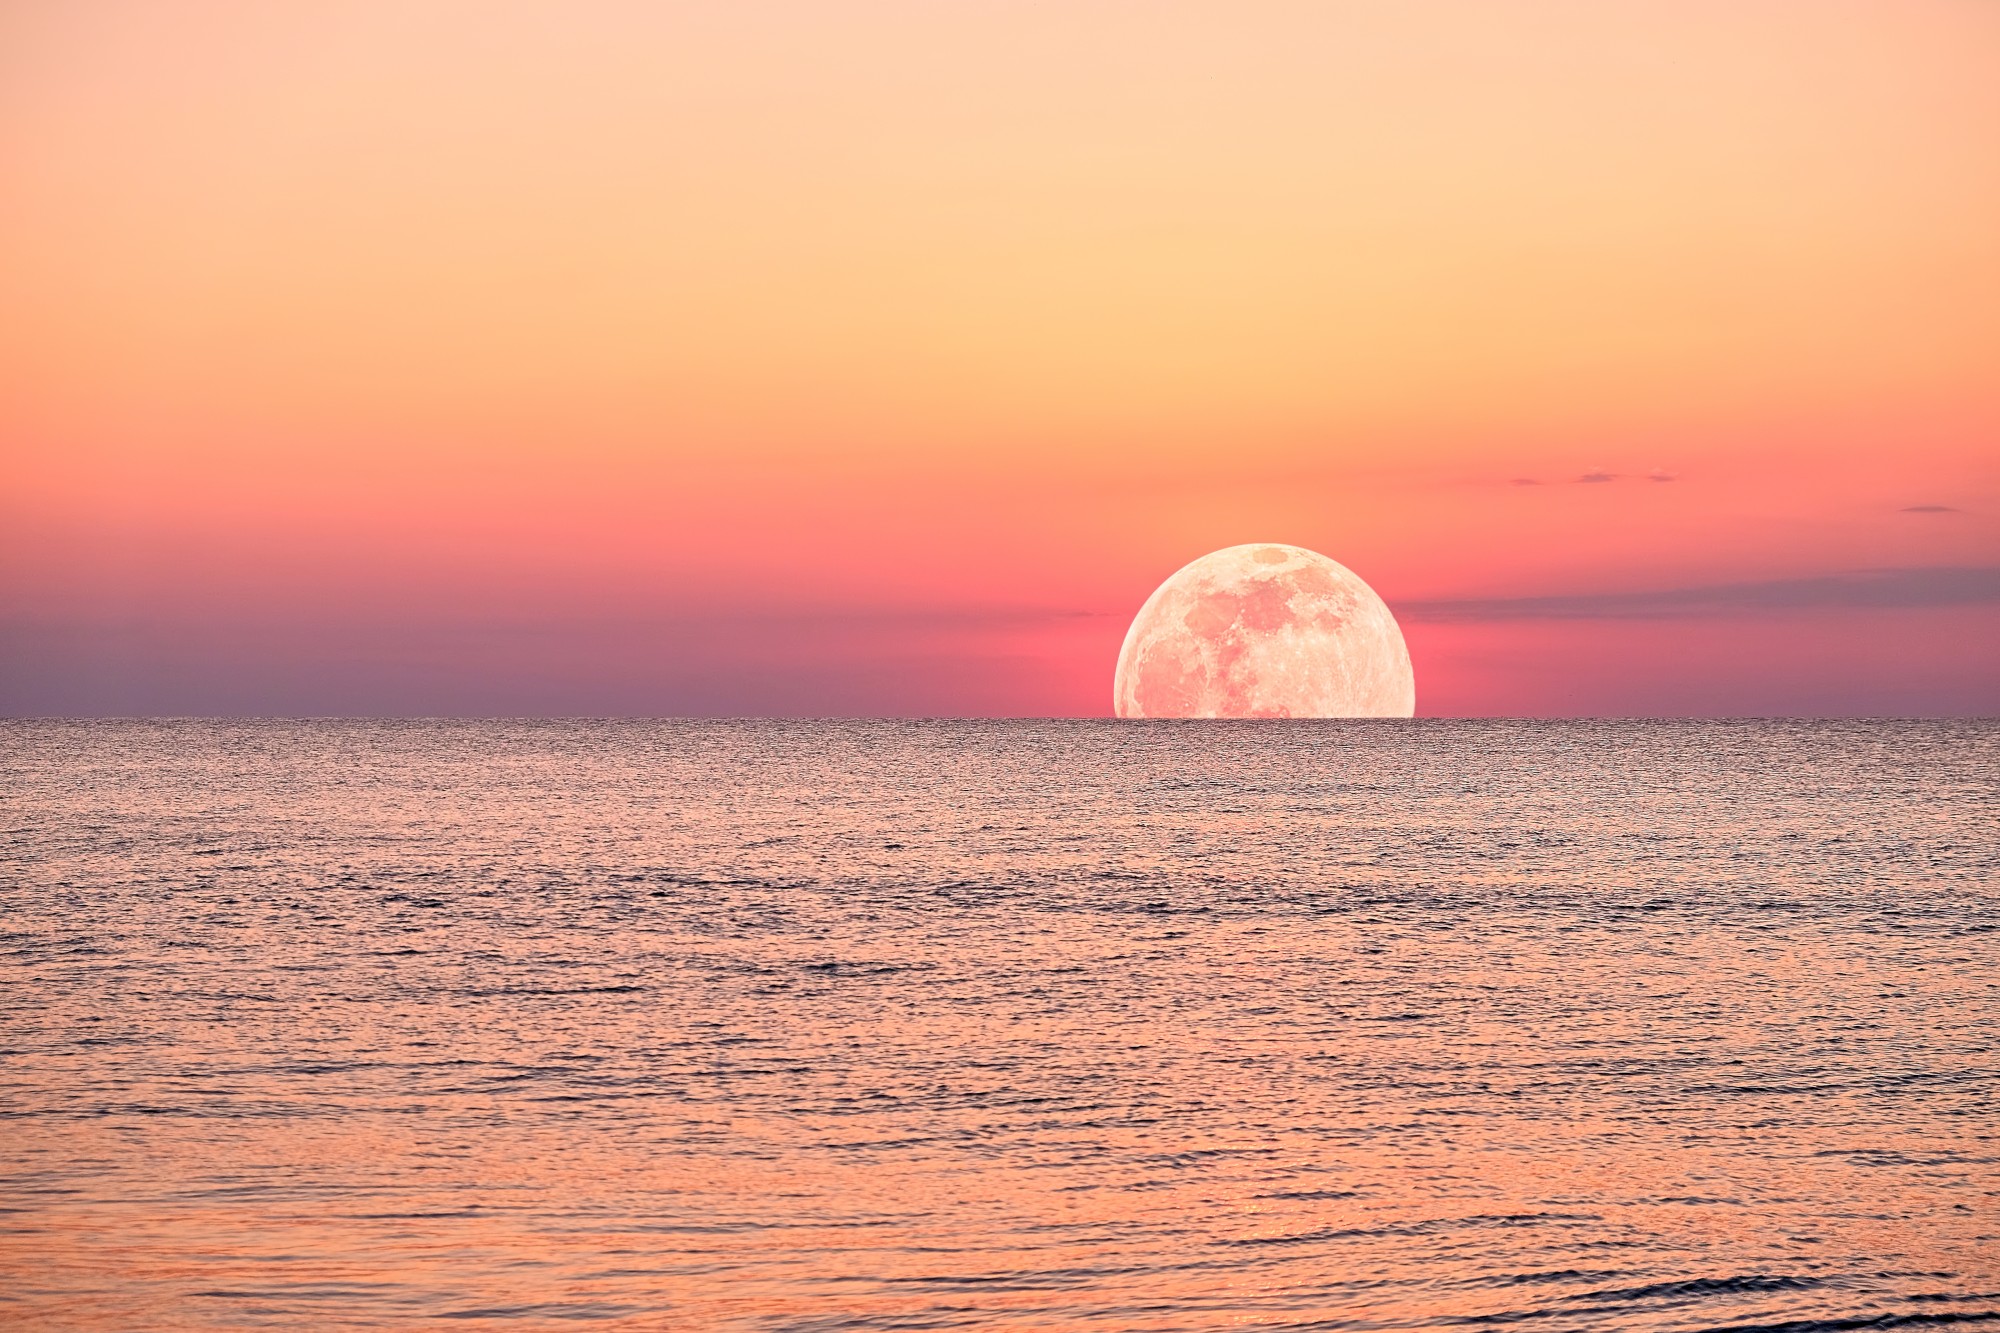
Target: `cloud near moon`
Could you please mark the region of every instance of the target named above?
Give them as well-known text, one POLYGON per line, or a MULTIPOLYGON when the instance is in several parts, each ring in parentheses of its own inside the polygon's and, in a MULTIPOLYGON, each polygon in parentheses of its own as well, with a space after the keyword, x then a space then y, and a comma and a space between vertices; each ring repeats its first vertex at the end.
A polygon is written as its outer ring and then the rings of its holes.
POLYGON ((1388 606, 1360 577, 1326 557, 1297 546, 1253 543, 1212 552, 1177 571, 1148 598, 1131 625, 1119 656, 1114 683, 1114 709, 1119 717, 1409 717, 1414 713, 1414 676, 1403 636, 1388 606))

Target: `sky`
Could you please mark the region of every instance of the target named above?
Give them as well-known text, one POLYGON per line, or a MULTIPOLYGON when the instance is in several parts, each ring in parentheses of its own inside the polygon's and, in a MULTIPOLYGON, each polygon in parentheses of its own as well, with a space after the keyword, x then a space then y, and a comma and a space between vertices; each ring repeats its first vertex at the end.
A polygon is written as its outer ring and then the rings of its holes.
POLYGON ((1249 541, 1306 545, 1354 569, 1391 604, 1411 645, 1419 715, 2000 714, 2000 7, 1987 0, 863 0, 714 2, 12 0, 0 28, 0 713, 103 715, 1106 715, 1123 632, 1154 586, 1201 553, 1249 541))

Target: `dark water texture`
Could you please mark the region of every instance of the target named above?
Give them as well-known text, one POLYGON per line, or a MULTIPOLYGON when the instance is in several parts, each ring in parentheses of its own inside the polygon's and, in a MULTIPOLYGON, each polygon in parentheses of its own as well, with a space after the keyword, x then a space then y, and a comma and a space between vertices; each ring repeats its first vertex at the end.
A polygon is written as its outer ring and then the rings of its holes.
POLYGON ((0 732, 0 1324, 55 1328, 625 1325, 677 1329, 1864 1329, 2000 1321, 2000 727, 1990 723, 13 723, 0 732))

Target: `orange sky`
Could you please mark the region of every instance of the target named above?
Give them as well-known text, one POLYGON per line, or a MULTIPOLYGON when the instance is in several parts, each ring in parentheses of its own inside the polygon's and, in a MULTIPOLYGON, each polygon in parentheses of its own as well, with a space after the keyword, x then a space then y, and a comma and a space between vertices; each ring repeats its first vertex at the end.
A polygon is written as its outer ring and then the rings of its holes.
POLYGON ((2000 712, 2000 9, 1984 0, 1359 3, 883 3, 23 3, 0 15, 0 712, 1104 713, 1123 627, 1155 583, 1202 551, 1258 539, 1318 548, 1362 573, 1405 620, 1423 712, 2000 712))

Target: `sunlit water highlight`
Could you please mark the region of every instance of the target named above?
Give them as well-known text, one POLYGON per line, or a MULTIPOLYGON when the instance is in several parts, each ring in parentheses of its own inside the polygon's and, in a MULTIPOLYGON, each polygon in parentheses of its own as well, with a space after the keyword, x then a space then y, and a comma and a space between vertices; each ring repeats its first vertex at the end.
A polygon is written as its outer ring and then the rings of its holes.
POLYGON ((727 1330, 1324 1328, 1831 1329, 2000 1320, 2000 728, 1988 723, 1260 723, 0 724, 0 1323, 53 1329, 570 1323, 727 1330))

